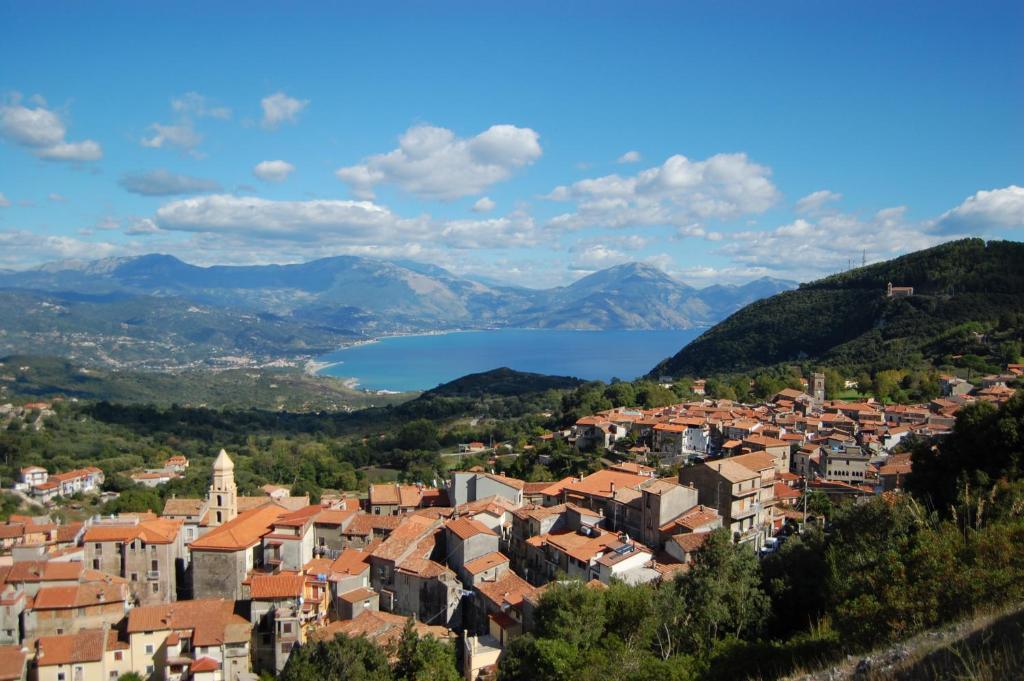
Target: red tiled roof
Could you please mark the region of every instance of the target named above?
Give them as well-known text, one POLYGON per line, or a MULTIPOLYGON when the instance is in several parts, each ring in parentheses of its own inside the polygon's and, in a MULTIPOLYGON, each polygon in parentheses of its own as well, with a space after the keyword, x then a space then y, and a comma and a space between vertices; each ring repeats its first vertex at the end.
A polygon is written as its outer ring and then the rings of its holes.
POLYGON ((56 586, 40 588, 34 600, 32 610, 54 610, 84 607, 114 602, 124 602, 127 597, 127 589, 123 583, 90 582, 71 586, 56 586))
POLYGON ((249 621, 235 614, 233 601, 222 599, 197 599, 150 606, 142 606, 131 609, 128 614, 127 633, 132 633, 183 630, 193 630, 192 643, 195 646, 219 645, 223 643, 242 642, 249 640, 251 631, 249 621))
POLYGON ((189 667, 191 673, 212 672, 220 669, 220 663, 211 657, 205 656, 200 658, 199 658, 193 663, 189 667))
POLYGON ((485 534, 494 535, 493 531, 481 522, 471 518, 464 517, 461 517, 448 521, 445 526, 451 532, 463 540, 479 534, 485 534))
POLYGON ((334 574, 353 575, 361 574, 369 568, 369 553, 351 548, 342 551, 331 565, 329 571, 334 574))
POLYGON ((191 550, 236 551, 255 545, 264 535, 269 533, 275 521, 287 512, 283 507, 271 504, 240 514, 232 520, 211 530, 190 544, 191 550))
POLYGON ((23 674, 26 667, 26 654, 19 645, 5 645, 0 647, 0 681, 18 681, 23 678, 23 674))
POLYGON ((302 596, 306 576, 293 574, 278 574, 276 575, 253 575, 250 580, 250 595, 253 600, 262 600, 292 598, 298 598, 302 596))
POLYGON ((504 573, 501 577, 494 581, 487 581, 477 584, 475 588, 487 599, 500 609, 506 603, 513 607, 520 607, 525 597, 532 595, 537 590, 511 570, 504 573))
POLYGON ((466 572, 471 575, 475 575, 502 564, 509 562, 509 558, 499 552, 492 552, 465 563, 463 567, 466 572))
POLYGON ((65 635, 40 637, 37 641, 37 663, 39 667, 101 661, 105 652, 106 635, 104 629, 84 629, 75 634, 65 635))

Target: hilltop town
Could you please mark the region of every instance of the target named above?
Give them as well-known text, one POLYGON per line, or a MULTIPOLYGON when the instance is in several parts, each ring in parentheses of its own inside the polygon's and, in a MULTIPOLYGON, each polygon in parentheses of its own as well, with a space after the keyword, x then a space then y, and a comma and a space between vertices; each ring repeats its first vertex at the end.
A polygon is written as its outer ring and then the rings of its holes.
MULTIPOLYGON (((805 390, 784 388, 765 403, 749 404, 701 397, 703 382, 693 383, 694 400, 652 409, 620 407, 584 416, 565 430, 543 433, 528 448, 558 440, 575 450, 597 452, 603 465, 595 473, 530 483, 479 465, 453 472, 442 484, 371 484, 365 497, 326 494, 317 502, 270 483, 255 496, 239 495, 232 456, 222 449, 213 463, 207 495, 199 498, 168 497, 161 513, 123 513, 61 524, 43 516, 12 515, 1 528, 0 678, 107 679, 134 672, 146 678, 243 680, 282 672, 294 650, 344 633, 394 647, 411 620, 415 633, 458 644, 465 679, 491 678, 506 646, 532 629, 541 598, 553 584, 575 579, 593 589, 669 582, 692 568, 695 556, 716 530, 761 558, 775 553, 788 538, 824 521, 822 506, 861 503, 879 495, 899 494, 913 464, 901 445, 908 437, 940 443, 951 432, 958 411, 975 402, 1006 403, 1024 367, 1014 363, 1005 374, 985 377, 975 386, 955 377, 942 378, 942 396, 919 406, 825 399, 825 375, 816 372, 804 379, 805 390)), ((50 507, 57 498, 100 491, 104 472, 94 467, 51 474, 41 466, 23 467, 16 492, 50 507)), ((169 458, 161 469, 133 475, 137 483, 158 486, 189 469, 187 457, 169 458)), ((463 452, 494 456, 494 449, 479 441, 462 445, 463 452)), ((28 405, 17 413, 46 413, 47 405, 28 405)))

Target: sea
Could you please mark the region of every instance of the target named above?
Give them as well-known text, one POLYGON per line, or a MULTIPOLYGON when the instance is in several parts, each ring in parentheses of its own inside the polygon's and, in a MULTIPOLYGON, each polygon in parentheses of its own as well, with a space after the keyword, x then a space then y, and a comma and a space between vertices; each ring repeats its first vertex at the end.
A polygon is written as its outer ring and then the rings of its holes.
POLYGON ((319 373, 352 380, 361 389, 376 391, 423 391, 468 374, 504 367, 526 372, 575 377, 586 380, 634 379, 647 373, 661 360, 673 355, 701 333, 702 329, 662 331, 606 330, 602 331, 502 329, 388 337, 372 342, 354 345, 318 358, 319 363, 327 364, 319 373))

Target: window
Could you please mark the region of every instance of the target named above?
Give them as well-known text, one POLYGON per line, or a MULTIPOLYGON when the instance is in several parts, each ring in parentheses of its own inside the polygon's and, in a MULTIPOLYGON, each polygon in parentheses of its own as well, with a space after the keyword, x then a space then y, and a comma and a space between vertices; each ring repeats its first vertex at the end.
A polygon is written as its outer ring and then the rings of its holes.
POLYGON ((217 510, 216 515, 216 520, 218 524, 222 522, 222 512, 217 510))
POLYGON ((147 644, 145 647, 145 653, 148 654, 152 654, 154 650, 154 648, 152 644, 147 644))
POLYGON ((98 556, 102 553, 102 543, 95 543, 94 545, 95 551, 98 556))
POLYGON ((223 504, 222 495, 217 495, 217 506, 223 506, 223 504))
POLYGON ((282 623, 282 633, 287 634, 293 633, 292 632, 292 624, 289 622, 284 622, 286 623, 282 623))
POLYGON ((153 582, 152 585, 152 592, 154 593, 158 593, 159 591, 159 583, 157 582, 153 582))
POLYGON ((93 568, 95 570, 99 570, 100 568, 100 560, 95 558, 92 562, 93 568))
POLYGON ((123 659, 123 652, 121 651, 115 651, 114 654, 114 660, 117 661, 122 661, 123 659))
POLYGON ((146 674, 149 675, 153 674, 155 670, 155 666, 153 665, 147 665, 146 668, 146 674))
POLYGON ((57 675, 57 681, 65 681, 66 677, 64 672, 58 672, 57 675))
POLYGON ((130 581, 134 582, 139 580, 138 579, 138 573, 134 572, 130 574, 130 581))
POLYGON ((159 564, 158 560, 152 560, 151 563, 151 568, 149 568, 153 571, 158 571, 159 569, 159 564))
POLYGON ((57 635, 62 635, 64 632, 63 628, 57 628, 56 631, 57 631, 57 635))
POLYGON ((118 672, 116 671, 111 671, 107 677, 113 681, 117 679, 118 677, 118 672))

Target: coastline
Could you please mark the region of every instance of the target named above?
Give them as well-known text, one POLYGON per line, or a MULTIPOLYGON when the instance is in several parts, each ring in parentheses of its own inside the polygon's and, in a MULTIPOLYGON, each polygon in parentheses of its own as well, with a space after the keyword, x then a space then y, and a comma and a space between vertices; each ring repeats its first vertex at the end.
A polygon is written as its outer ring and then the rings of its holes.
MULTIPOLYGON (((549 374, 591 376, 595 380, 606 380, 623 373, 640 375, 654 364, 693 340, 704 329, 562 329, 499 327, 388 334, 345 343, 342 347, 306 362, 306 371, 344 381, 347 386, 365 393, 421 391, 459 376, 500 366, 508 366, 518 370, 549 374), (641 351, 632 361, 641 364, 609 373, 609 362, 617 363, 622 359, 618 353, 604 349, 605 341, 588 339, 609 334, 619 339, 610 342, 617 347, 625 342, 632 348, 634 342, 622 336, 653 334, 652 338, 670 336, 667 349, 655 347, 648 359, 641 351), (362 353, 352 357, 343 354, 343 350, 399 338, 426 338, 462 335, 462 340, 427 342, 425 348, 448 347, 459 349, 453 353, 443 351, 424 365, 417 343, 393 345, 381 350, 368 350, 365 359, 362 353), (471 361, 478 345, 482 348, 498 348, 497 353, 483 350, 489 361, 483 363, 471 361), (491 331, 494 338, 476 342, 463 334, 491 331), (555 334, 545 341, 513 336, 524 332, 544 336, 543 331, 555 334), (558 350, 538 365, 531 366, 535 359, 550 354, 552 346, 558 350), (580 365, 579 351, 592 363, 580 365), (523 354, 523 347, 537 349, 523 354), (390 357, 377 367, 381 357, 390 357), (459 359, 464 353, 468 362, 459 359), (407 372, 401 369, 408 362, 407 372)), ((651 347, 649 342, 638 340, 637 348, 651 347)))

